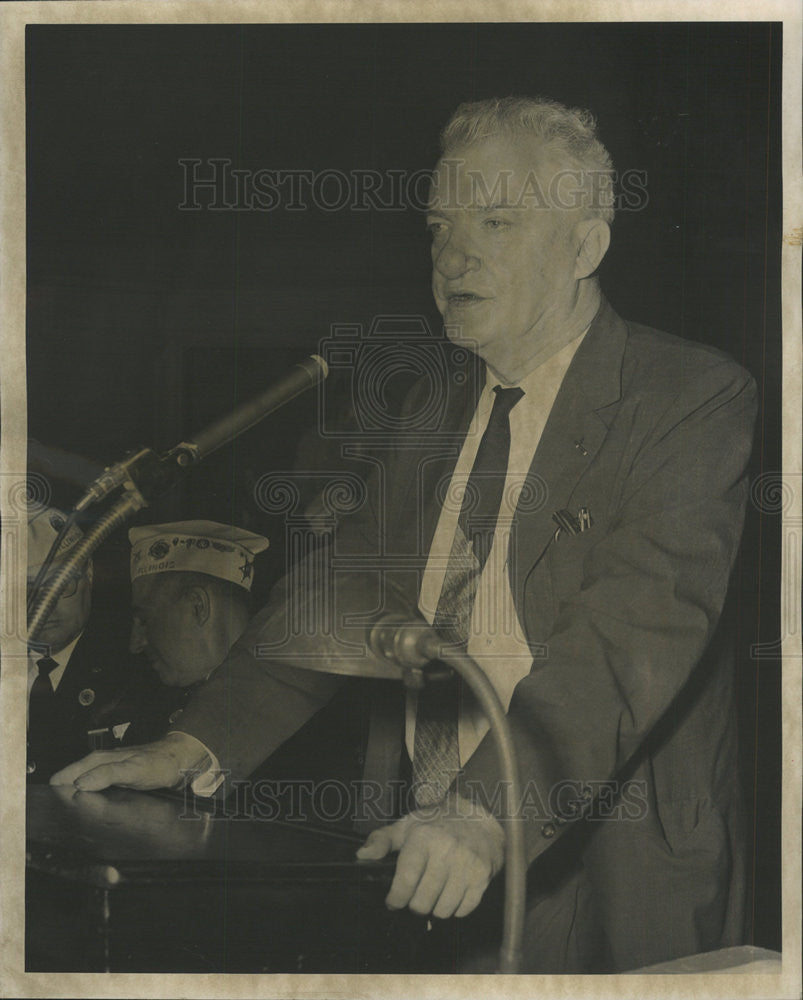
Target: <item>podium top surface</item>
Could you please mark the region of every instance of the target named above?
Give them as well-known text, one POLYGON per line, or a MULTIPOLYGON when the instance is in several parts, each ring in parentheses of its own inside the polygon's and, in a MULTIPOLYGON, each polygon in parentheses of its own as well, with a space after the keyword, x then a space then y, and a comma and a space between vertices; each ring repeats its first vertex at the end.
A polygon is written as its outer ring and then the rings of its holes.
POLYGON ((26 835, 28 867, 110 888, 131 881, 199 879, 300 880, 390 881, 394 862, 358 862, 354 855, 363 838, 355 833, 324 829, 301 819, 281 819, 234 815, 217 806, 199 804, 196 799, 116 789, 99 792, 80 792, 71 787, 41 786, 28 787, 26 835))

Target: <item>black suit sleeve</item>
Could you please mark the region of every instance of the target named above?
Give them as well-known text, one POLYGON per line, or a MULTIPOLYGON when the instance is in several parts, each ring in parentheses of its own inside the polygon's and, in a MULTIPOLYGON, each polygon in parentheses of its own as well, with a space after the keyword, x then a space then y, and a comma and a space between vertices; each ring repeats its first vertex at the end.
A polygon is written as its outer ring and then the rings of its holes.
MULTIPOLYGON (((377 477, 369 477, 358 511, 344 520, 337 534, 337 544, 325 540, 298 562, 273 589, 267 605, 255 616, 224 662, 194 694, 173 729, 193 735, 215 754, 230 783, 246 777, 298 731, 342 689, 346 678, 315 670, 316 651, 325 649, 325 634, 331 631, 334 617, 343 610, 327 603, 332 589, 328 571, 334 553, 377 554, 378 521, 371 500, 377 477), (294 659, 300 647, 310 652, 308 670, 304 658, 294 659)), ((370 588, 369 597, 375 596, 376 588, 370 588)))

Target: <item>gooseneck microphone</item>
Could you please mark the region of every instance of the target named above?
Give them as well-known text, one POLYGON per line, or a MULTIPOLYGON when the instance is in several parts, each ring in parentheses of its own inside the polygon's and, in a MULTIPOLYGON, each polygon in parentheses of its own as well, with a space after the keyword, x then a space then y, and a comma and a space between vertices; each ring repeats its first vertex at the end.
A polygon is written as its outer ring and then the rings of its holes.
POLYGON ((180 465, 194 464, 254 426, 271 413, 288 403, 298 395, 322 381, 328 375, 328 365, 319 355, 313 355, 295 365, 281 378, 258 395, 237 408, 197 434, 192 442, 182 442, 173 450, 180 465))
POLYGON ((74 507, 75 513, 105 498, 118 487, 128 484, 135 487, 147 498, 163 493, 177 481, 178 476, 219 448, 227 444, 302 393, 321 382, 328 375, 328 365, 319 355, 312 355, 290 368, 288 372, 262 392, 194 435, 191 440, 181 442, 165 454, 159 455, 149 448, 130 453, 121 461, 109 467, 93 481, 74 507))
POLYGON ((133 517, 136 512, 148 506, 151 499, 166 492, 185 476, 191 467, 216 450, 228 443, 300 394, 321 382, 328 375, 328 366, 321 356, 313 355, 292 367, 287 373, 261 393, 193 436, 193 440, 181 442, 166 453, 158 453, 150 448, 141 448, 103 471, 89 486, 68 516, 39 571, 28 602, 29 626, 29 642, 34 642, 66 585, 81 573, 89 558, 103 540, 133 517), (62 561, 50 584, 42 586, 61 542, 81 511, 103 500, 122 486, 123 492, 62 561))

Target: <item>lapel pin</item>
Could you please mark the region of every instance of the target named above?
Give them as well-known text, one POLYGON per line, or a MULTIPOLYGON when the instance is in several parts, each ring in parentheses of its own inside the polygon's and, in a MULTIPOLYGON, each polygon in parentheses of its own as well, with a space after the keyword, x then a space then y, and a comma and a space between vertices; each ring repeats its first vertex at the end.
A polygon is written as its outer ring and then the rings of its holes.
POLYGON ((78 700, 81 705, 85 707, 91 705, 94 701, 96 696, 94 690, 90 688, 86 688, 81 690, 78 696, 78 700))
POLYGON ((574 442, 574 447, 582 456, 587 457, 588 453, 583 444, 583 438, 574 442))

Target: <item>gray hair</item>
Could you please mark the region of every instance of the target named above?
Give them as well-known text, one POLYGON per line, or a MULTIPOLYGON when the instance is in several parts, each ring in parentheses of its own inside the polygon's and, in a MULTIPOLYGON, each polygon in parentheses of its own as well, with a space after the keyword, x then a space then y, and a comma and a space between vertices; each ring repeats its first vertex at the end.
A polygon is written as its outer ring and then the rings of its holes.
POLYGON ((595 118, 588 110, 571 108, 550 99, 511 96, 463 103, 456 110, 441 132, 440 145, 442 156, 448 156, 457 148, 467 146, 493 135, 523 133, 538 138, 563 155, 581 171, 591 192, 587 207, 590 215, 611 223, 614 217, 613 198, 614 171, 611 157, 598 137, 595 118))

